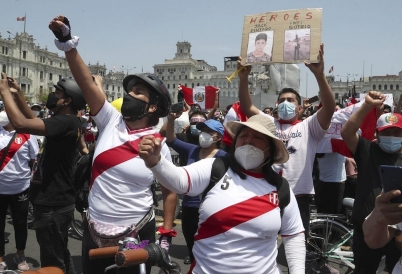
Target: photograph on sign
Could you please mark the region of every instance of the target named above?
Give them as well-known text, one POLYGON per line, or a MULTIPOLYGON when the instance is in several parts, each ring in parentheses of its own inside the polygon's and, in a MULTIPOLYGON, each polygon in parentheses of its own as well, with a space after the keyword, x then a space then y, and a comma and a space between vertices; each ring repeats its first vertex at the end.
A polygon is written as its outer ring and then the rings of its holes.
POLYGON ((283 61, 303 60, 308 60, 310 57, 310 29, 298 29, 294 30, 285 30, 284 52, 283 61))
POLYGON ((250 33, 249 35, 247 55, 247 63, 263 62, 270 61, 272 57, 273 39, 273 31, 264 31, 266 32, 250 33))
POLYGON ((293 64, 306 62, 315 63, 319 62, 319 51, 321 42, 322 20, 322 8, 310 9, 288 10, 255 14, 245 16, 242 37, 241 49, 242 65, 253 64, 267 64, 278 63, 293 64))

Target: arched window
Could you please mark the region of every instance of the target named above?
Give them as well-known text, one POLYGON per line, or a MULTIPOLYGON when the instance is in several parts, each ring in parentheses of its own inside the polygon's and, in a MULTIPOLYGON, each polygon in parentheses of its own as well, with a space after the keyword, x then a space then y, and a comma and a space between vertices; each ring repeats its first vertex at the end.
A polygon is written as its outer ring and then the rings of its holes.
POLYGON ((393 90, 393 85, 391 83, 390 88, 390 90, 393 90))
POLYGON ((376 90, 376 85, 373 85, 373 90, 376 90))
POLYGON ((387 90, 387 85, 384 85, 384 90, 387 90))
POLYGON ((396 90, 399 90, 399 84, 396 85, 396 90))
POLYGON ((381 90, 382 86, 381 88, 381 85, 379 85, 378 90, 381 90))

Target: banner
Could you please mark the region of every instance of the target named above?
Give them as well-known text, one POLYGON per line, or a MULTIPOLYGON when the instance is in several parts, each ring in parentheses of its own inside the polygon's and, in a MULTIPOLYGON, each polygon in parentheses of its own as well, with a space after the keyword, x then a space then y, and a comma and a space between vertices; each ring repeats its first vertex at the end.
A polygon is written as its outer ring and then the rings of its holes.
POLYGON ((273 63, 301 63, 305 61, 314 63, 319 62, 318 58, 321 41, 322 17, 322 8, 312 9, 290 10, 263 13, 245 16, 243 29, 241 49, 242 65, 259 63, 258 64, 264 63, 268 64, 273 63))

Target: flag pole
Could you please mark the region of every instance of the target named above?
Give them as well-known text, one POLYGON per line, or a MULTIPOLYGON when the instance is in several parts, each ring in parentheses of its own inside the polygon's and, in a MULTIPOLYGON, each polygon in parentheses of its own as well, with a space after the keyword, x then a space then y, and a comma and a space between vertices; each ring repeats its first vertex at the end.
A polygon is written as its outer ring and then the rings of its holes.
POLYGON ((26 23, 27 17, 26 19, 26 14, 25 12, 24 19, 24 34, 25 32, 26 27, 26 23))

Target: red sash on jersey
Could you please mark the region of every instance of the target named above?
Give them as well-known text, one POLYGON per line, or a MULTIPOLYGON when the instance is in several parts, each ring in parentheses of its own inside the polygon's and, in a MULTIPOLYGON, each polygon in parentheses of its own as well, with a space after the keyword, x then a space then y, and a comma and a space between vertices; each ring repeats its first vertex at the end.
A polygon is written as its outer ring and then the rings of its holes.
POLYGON ((112 148, 101 153, 95 158, 93 164, 90 185, 91 189, 96 178, 104 172, 111 168, 131 159, 132 159, 138 156, 139 150, 138 152, 139 145, 143 137, 151 135, 156 138, 165 139, 160 134, 157 133, 153 134, 148 134, 141 137, 133 141, 128 141, 119 146, 112 148))
MULTIPOLYGON (((205 221, 201 223, 196 235, 194 237, 194 241, 200 240, 218 235, 230 230, 230 229, 264 214, 278 207, 279 200, 273 201, 272 194, 274 193, 269 193, 262 196, 255 196, 249 199, 227 207, 209 216, 205 221)), ((276 191, 275 193, 277 197, 276 191)))
MULTIPOLYGON (((9 149, 7 154, 0 168, 0 171, 3 170, 3 169, 18 151, 25 143, 29 140, 30 136, 29 134, 25 134, 17 133, 17 134, 9 149)), ((0 151, 0 158, 1 158, 4 151, 7 146, 0 151)))

